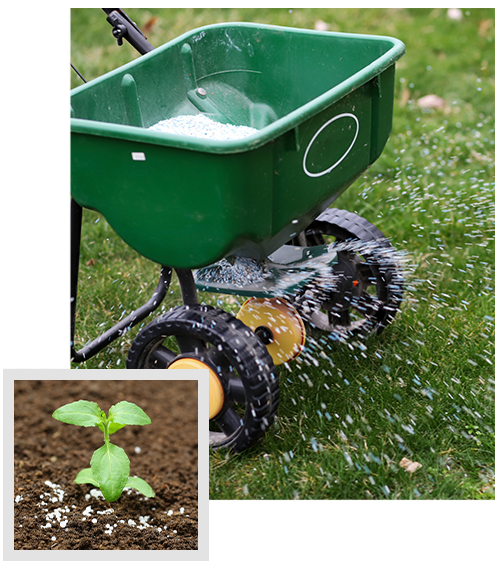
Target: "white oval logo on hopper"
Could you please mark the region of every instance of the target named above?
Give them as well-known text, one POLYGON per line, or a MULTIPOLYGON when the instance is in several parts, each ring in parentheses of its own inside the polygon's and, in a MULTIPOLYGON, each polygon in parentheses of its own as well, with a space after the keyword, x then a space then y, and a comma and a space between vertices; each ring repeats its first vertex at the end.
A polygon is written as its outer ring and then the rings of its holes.
POLYGON ((331 119, 322 125, 314 135, 308 145, 304 154, 303 165, 304 172, 311 177, 319 177, 329 173, 342 162, 351 150, 357 138, 359 131, 359 122, 356 116, 351 113, 342 113, 331 119), (308 154, 310 150, 320 133, 331 124, 342 118, 352 118, 356 124, 356 130, 354 138, 345 153, 330 167, 320 172, 310 172, 307 167, 306 162, 308 154))

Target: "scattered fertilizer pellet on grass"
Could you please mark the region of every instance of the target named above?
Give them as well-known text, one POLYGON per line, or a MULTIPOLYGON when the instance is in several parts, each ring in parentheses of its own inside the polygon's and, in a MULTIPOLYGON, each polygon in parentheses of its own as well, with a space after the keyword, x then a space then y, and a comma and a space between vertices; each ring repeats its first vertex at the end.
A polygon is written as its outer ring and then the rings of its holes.
POLYGON ((202 271, 196 272, 196 282, 201 283, 205 282, 208 283, 231 284, 239 287, 243 287, 247 285, 257 283, 265 280, 268 274, 262 264, 249 258, 240 257, 236 257, 232 263, 225 258, 220 261, 212 268, 202 271))
POLYGON ((149 127, 149 130, 160 132, 213 140, 223 141, 240 139, 255 134, 258 130, 254 128, 221 123, 215 121, 202 114, 197 115, 183 115, 160 121, 149 127))

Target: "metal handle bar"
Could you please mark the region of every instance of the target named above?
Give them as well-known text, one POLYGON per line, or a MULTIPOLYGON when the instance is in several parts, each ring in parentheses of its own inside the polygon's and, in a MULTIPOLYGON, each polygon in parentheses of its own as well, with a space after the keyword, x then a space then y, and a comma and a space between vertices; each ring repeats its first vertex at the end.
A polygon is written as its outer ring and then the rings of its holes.
POLYGON ((159 307, 167 292, 172 274, 172 269, 163 266, 160 275, 160 279, 151 299, 144 305, 133 312, 80 350, 75 350, 75 328, 76 306, 78 286, 78 274, 80 251, 80 244, 82 228, 82 207, 72 198, 69 210, 68 237, 68 245, 66 255, 66 278, 64 284, 64 300, 62 334, 62 348, 65 356, 72 362, 79 363, 89 359, 145 318, 153 311, 159 307))
POLYGON ((147 40, 147 39, 134 22, 128 17, 124 11, 118 8, 107 9, 103 8, 103 11, 108 15, 107 20, 113 27, 113 35, 117 40, 119 46, 123 45, 123 39, 125 39, 138 51, 143 55, 153 50, 154 48, 147 40))

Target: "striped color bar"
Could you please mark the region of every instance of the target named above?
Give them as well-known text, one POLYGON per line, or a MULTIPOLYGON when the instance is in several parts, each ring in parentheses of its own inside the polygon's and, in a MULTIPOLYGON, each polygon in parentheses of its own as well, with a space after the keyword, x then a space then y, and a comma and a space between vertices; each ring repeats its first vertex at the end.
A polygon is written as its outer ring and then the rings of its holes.
POLYGON ((495 511, 459 511, 455 512, 435 511, 408 512, 404 511, 336 511, 332 512, 308 511, 271 511, 221 510, 221 514, 267 559, 495 559, 495 511))

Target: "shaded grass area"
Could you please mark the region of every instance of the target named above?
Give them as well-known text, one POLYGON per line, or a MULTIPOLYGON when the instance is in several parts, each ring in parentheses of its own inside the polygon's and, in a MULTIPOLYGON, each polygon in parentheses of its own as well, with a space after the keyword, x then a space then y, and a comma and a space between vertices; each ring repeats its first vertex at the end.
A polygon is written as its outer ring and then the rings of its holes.
MULTIPOLYGON (((494 11, 490 9, 464 10, 462 21, 449 20, 446 9, 334 9, 210 9, 130 10, 126 12, 142 27, 150 25, 149 40, 156 46, 195 27, 219 21, 250 21, 312 28, 321 19, 331 30, 392 35, 406 42, 407 53, 397 66, 393 133, 380 159, 335 202, 335 206, 357 212, 380 228, 401 252, 407 269, 406 299, 395 322, 378 337, 341 346, 332 344, 323 334, 310 333, 306 352, 292 365, 279 368, 282 392, 278 418, 263 440, 239 456, 217 451, 211 455, 210 498, 494 498, 494 11), (421 108, 417 100, 431 93, 444 100, 441 109, 421 108), (423 466, 413 473, 406 472, 399 464, 403 456, 423 466)), ((85 210, 84 215, 76 341, 80 345, 96 337, 150 297, 156 286, 159 268, 122 243, 99 213, 85 210)), ((129 61, 134 55, 130 46, 115 47, 110 27, 97 9, 72 11, 72 61, 88 80, 129 61)), ((76 368, 123 368, 128 348, 140 327, 135 328, 94 358, 76 368)), ((244 300, 201 293, 200 300, 235 313, 244 300)), ((182 304, 175 279, 162 310, 182 304)), ((72 87, 80 82, 72 75, 72 87)))

